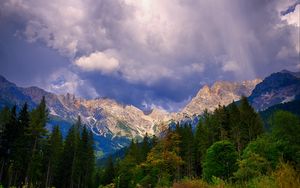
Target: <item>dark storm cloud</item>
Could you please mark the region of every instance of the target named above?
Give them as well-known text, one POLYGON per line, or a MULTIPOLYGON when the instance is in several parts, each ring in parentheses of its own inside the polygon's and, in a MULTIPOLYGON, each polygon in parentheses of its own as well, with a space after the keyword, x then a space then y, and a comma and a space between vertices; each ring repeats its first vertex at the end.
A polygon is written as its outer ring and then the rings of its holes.
MULTIPOLYGON (((68 91, 87 97, 107 96, 126 104, 134 104, 138 106, 159 106, 171 110, 181 107, 190 97, 194 95, 203 84, 209 84, 216 80, 240 80, 266 76, 272 72, 284 69, 299 70, 299 22, 296 15, 299 11, 298 1, 284 0, 273 1, 261 0, 233 0, 229 1, 221 0, 205 0, 201 1, 191 0, 154 0, 150 1, 120 0, 113 1, 105 0, 100 1, 90 0, 86 1, 78 0, 54 1, 22 0, 17 1, 5 0, 1 9, 1 21, 3 28, 9 23, 14 24, 15 29, 9 29, 11 41, 10 47, 15 55, 22 58, 26 54, 37 54, 37 57, 29 56, 21 62, 26 62, 28 71, 32 68, 36 70, 29 79, 28 83, 35 83, 36 77, 48 89, 61 93, 68 91), (22 46, 16 42, 19 38, 15 39, 12 35, 16 34, 24 40, 22 46), (38 52, 37 48, 45 48, 44 53, 38 52), (43 72, 39 74, 40 65, 44 66, 43 72), (35 63, 42 58, 46 59, 40 64, 35 63), (46 49, 46 47, 54 50, 58 53, 46 49), (49 75, 46 80, 44 75, 49 75)), ((0 53, 1 67, 9 67, 1 70, 3 74, 12 75, 14 69, 21 61, 12 57, 6 59, 2 52, 7 53, 8 49, 2 42, 0 53), (11 64, 7 65, 8 60, 11 64)), ((8 33, 1 29, 0 41, 8 41, 8 33)))
POLYGON ((290 13, 295 11, 296 7, 296 6, 300 4, 300 1, 299 0, 292 5, 288 7, 288 9, 281 11, 281 15, 284 16, 290 13))

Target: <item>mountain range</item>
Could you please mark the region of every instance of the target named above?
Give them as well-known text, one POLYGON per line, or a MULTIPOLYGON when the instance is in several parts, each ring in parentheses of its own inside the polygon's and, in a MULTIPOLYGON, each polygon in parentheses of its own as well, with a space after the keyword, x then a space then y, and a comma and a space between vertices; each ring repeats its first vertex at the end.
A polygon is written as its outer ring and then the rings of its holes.
POLYGON ((59 95, 49 92, 37 87, 22 88, 0 76, 0 107, 16 105, 20 106, 27 102, 30 108, 34 108, 40 101, 43 96, 45 96, 50 115, 50 119, 47 126, 50 130, 54 124, 59 124, 62 130, 65 135, 70 125, 75 122, 78 116, 81 116, 82 122, 93 131, 96 144, 96 149, 99 153, 99 155, 106 154, 126 146, 132 138, 140 139, 147 133, 151 135, 158 134, 169 126, 171 122, 181 121, 185 118, 194 117, 201 114, 206 109, 211 112, 220 105, 226 105, 239 100, 241 96, 249 97, 250 102, 256 110, 260 111, 277 104, 291 101, 300 97, 300 74, 291 72, 285 70, 280 72, 272 74, 263 80, 258 79, 240 82, 218 81, 211 86, 206 85, 201 88, 197 94, 180 112, 170 113, 162 109, 155 108, 149 113, 145 113, 137 107, 130 105, 124 105, 119 103, 114 100, 106 98, 98 98, 89 100, 77 97, 72 94, 59 95))

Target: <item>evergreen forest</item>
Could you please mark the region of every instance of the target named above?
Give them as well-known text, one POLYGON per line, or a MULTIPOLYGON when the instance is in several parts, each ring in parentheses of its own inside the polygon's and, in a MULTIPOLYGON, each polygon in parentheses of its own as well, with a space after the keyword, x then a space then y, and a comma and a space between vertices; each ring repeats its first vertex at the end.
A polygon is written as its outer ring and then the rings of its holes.
POLYGON ((104 165, 97 164, 94 152, 93 133, 81 123, 80 115, 64 139, 58 126, 54 126, 52 131, 47 131, 48 111, 44 97, 38 106, 30 112, 26 103, 21 107, 3 108, 0 114, 1 152, 0 165, 0 183, 2 187, 53 187, 62 188, 89 187, 93 188, 104 187, 128 188, 141 187, 172 187, 176 188, 225 187, 300 187, 300 117, 287 111, 277 110, 271 112, 267 122, 263 121, 260 116, 251 106, 246 97, 242 97, 239 103, 233 103, 227 106, 220 106, 213 112, 206 111, 200 117, 199 122, 195 128, 189 124, 181 124, 177 123, 175 127, 170 127, 159 135, 155 136, 147 135, 139 142, 133 139, 122 157, 112 155, 107 157, 104 165))

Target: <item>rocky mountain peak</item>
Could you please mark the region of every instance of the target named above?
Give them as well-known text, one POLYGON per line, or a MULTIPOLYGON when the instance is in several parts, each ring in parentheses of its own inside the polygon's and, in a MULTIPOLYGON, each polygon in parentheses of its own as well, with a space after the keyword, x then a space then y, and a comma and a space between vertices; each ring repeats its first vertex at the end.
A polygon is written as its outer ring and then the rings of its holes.
POLYGON ((260 83, 256 86, 252 93, 249 97, 249 99, 254 108, 258 110, 263 110, 275 104, 282 103, 290 101, 294 99, 298 96, 300 96, 300 72, 292 72, 285 70, 283 70, 283 71, 271 74, 271 75, 267 77, 260 83))
POLYGON ((178 113, 177 118, 181 118, 185 116, 192 116, 196 114, 201 114, 206 108, 208 111, 212 111, 220 105, 227 105, 234 101, 239 100, 241 96, 249 96, 255 87, 261 80, 256 78, 255 80, 251 80, 240 82, 218 81, 216 82, 210 87, 206 85, 201 88, 195 97, 190 101, 182 111, 178 113))
POLYGON ((197 96, 199 97, 203 95, 208 95, 210 92, 210 87, 207 85, 205 85, 198 91, 197 96))

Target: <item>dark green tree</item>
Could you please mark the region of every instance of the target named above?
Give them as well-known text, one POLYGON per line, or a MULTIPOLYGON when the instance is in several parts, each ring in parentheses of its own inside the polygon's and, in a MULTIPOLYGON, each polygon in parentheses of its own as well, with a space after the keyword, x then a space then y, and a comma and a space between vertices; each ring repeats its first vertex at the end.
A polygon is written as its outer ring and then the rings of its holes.
POLYGON ((132 139, 131 143, 129 146, 124 159, 120 161, 120 162, 116 179, 116 182, 117 186, 122 188, 122 187, 126 188, 127 187, 136 187, 132 184, 134 183, 130 180, 134 179, 133 174, 134 176, 134 169, 138 163, 138 155, 139 153, 137 143, 132 139))
POLYGON ((15 185, 20 186, 25 183, 25 179, 29 161, 31 148, 30 147, 30 143, 28 142, 28 138, 25 132, 29 127, 30 118, 29 115, 27 103, 25 103, 19 113, 18 120, 18 125, 16 130, 15 131, 17 135, 17 138, 12 151, 12 162, 13 160, 12 169, 14 174, 13 175, 13 179, 12 184, 15 185))
POLYGON ((241 103, 239 107, 240 111, 241 129, 241 147, 242 149, 251 141, 256 139, 257 137, 258 136, 263 133, 263 125, 262 121, 259 116, 251 106, 248 101, 246 97, 243 96, 241 99, 241 103))
POLYGON ((107 160, 107 162, 104 170, 104 174, 103 174, 101 183, 104 185, 106 185, 112 183, 114 179, 116 174, 115 173, 115 168, 113 162, 112 156, 109 156, 107 160))
POLYGON ((225 140, 229 139, 230 128, 230 124, 229 113, 226 107, 224 106, 220 106, 214 111, 213 115, 216 121, 218 129, 219 136, 219 140, 225 140))
POLYGON ((25 130, 31 145, 31 154, 29 161, 29 165, 27 170, 27 174, 26 181, 27 182, 29 186, 33 186, 35 187, 42 182, 39 181, 42 179, 42 157, 43 159, 42 145, 43 139, 46 135, 47 131, 45 127, 48 120, 48 111, 46 105, 45 97, 43 97, 40 103, 37 107, 37 108, 32 111, 30 115, 30 121, 29 126, 27 130, 25 130))
POLYGON ((64 147, 60 163, 59 177, 60 177, 59 181, 60 185, 56 187, 68 188, 66 187, 75 187, 77 182, 78 182, 78 174, 76 174, 77 167, 78 163, 78 155, 79 157, 78 150, 78 146, 80 142, 80 134, 78 129, 80 124, 81 124, 80 119, 79 117, 78 120, 70 129, 68 133, 64 143, 64 147))
POLYGON ((143 139, 141 146, 141 162, 145 161, 149 152, 151 148, 150 143, 150 139, 147 133, 146 134, 143 139))
POLYGON ((11 159, 12 158, 16 143, 18 136, 18 127, 16 110, 16 106, 13 106, 11 110, 5 111, 3 111, 2 117, 4 121, 3 123, 4 129, 3 127, 2 146, 3 151, 2 161, 1 178, 3 185, 9 187, 13 180, 12 181, 13 176, 13 172, 12 168, 13 162, 11 159))
POLYGON ((93 183, 93 176, 95 164, 94 150, 93 147, 93 139, 92 132, 89 133, 86 127, 84 125, 83 127, 81 137, 78 150, 78 166, 76 167, 79 167, 77 172, 79 175, 79 183, 78 181, 79 186, 84 188, 87 187, 91 187, 93 183))
POLYGON ((46 147, 45 154, 45 177, 45 186, 48 187, 53 186, 53 185, 57 186, 59 185, 57 181, 59 179, 58 174, 59 176, 59 164, 61 157, 63 149, 63 144, 62 135, 60 131, 59 126, 54 126, 46 147))
POLYGON ((220 178, 224 180, 228 180, 233 174, 237 169, 237 165, 236 164, 238 156, 238 155, 233 144, 226 140, 222 140, 224 141, 219 141, 214 143, 211 147, 208 148, 207 153, 203 162, 203 178, 207 180, 207 181, 211 181, 213 176, 220 178))
POLYGON ((289 112, 283 111, 279 111, 277 112, 276 112, 271 120, 272 135, 275 140, 280 140, 284 145, 283 152, 285 160, 289 161, 297 163, 296 164, 300 170, 300 122, 299 118, 295 115, 289 112))
POLYGON ((10 110, 7 106, 0 111, 0 160, 1 164, 0 169, 0 181, 3 185, 3 180, 5 179, 6 173, 6 169, 8 158, 8 143, 7 136, 7 132, 6 128, 10 118, 10 114, 11 114, 10 110))
POLYGON ((250 157, 253 153, 258 155, 264 158, 268 161, 270 162, 272 168, 275 169, 280 160, 283 155, 284 150, 285 146, 285 142, 279 139, 273 138, 270 134, 266 134, 259 137, 255 140, 250 142, 247 146, 243 151, 242 159, 246 159, 250 157))
POLYGON ((204 160, 206 153, 207 149, 215 142, 219 140, 220 136, 219 131, 215 117, 206 110, 205 110, 196 128, 195 139, 195 161, 196 165, 195 166, 195 170, 197 175, 200 176, 202 172, 202 161, 204 160))
POLYGON ((252 153, 246 158, 238 161, 238 166, 239 166, 238 170, 234 173, 234 176, 236 180, 244 183, 250 180, 250 179, 264 175, 271 169, 270 166, 270 162, 266 160, 266 159, 255 153, 252 153))
POLYGON ((242 125, 241 121, 240 112, 237 105, 234 102, 228 106, 229 116, 230 131, 229 134, 230 139, 235 145, 239 154, 240 155, 242 151, 242 145, 241 141, 242 133, 242 125))
POLYGON ((195 149, 194 148, 194 136, 193 134, 191 125, 186 124, 183 126, 179 126, 176 128, 176 132, 179 136, 180 141, 179 146, 180 150, 179 154, 183 161, 183 164, 180 169, 180 177, 185 177, 183 176, 192 177, 194 176, 194 165, 195 161, 194 154, 195 149))

